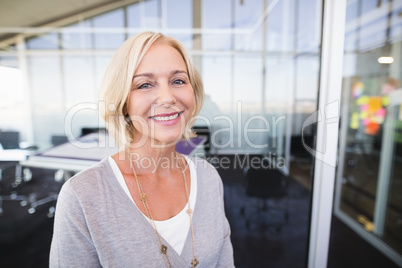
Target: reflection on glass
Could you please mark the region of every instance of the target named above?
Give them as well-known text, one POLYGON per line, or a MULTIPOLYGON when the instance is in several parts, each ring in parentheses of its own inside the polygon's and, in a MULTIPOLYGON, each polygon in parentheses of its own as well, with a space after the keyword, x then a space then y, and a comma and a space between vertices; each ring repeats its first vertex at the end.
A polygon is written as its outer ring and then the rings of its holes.
MULTIPOLYGON (((64 102, 67 109, 69 110, 80 105, 88 103, 96 103, 99 93, 97 89, 94 85, 94 79, 86 79, 88 72, 92 73, 91 78, 93 77, 94 67, 93 57, 89 56, 78 56, 70 55, 63 58, 64 85, 65 91, 64 102)), ((70 128, 75 138, 81 136, 81 127, 98 127, 98 114, 96 110, 90 109, 81 109, 74 115, 74 119, 68 127, 70 128)))
POLYGON ((202 2, 202 9, 207 12, 202 13, 203 18, 202 20, 203 24, 203 28, 210 29, 210 28, 221 29, 230 29, 232 24, 232 15, 231 13, 233 1, 227 0, 217 1, 211 0, 207 0, 202 2), (222 12, 223 9, 227 12, 222 12))
POLYGON ((162 24, 161 7, 161 1, 159 0, 149 0, 143 2, 143 15, 141 21, 142 27, 149 28, 160 28, 162 24))
POLYGON ((89 19, 84 21, 62 28, 61 39, 61 47, 64 49, 89 49, 92 47, 91 38, 91 34, 87 29, 91 27, 89 19), (82 29, 82 31, 79 30, 82 29))
POLYGON ((288 0, 284 1, 280 1, 276 3, 274 11, 270 13, 267 19, 268 32, 266 40, 266 44, 267 50, 274 54, 276 54, 294 51, 297 43, 297 37, 295 34, 295 20, 297 17, 295 11, 295 5, 291 3, 291 1, 288 0))
POLYGON ((388 93, 391 99, 387 109, 387 117, 384 124, 383 133, 379 178, 376 195, 382 199, 376 202, 374 221, 374 233, 379 236, 398 252, 402 255, 402 245, 401 218, 402 204, 401 199, 402 185, 401 187, 402 177, 401 159, 402 153, 402 89, 400 88, 388 93))
POLYGON ((262 61, 261 56, 247 55, 239 55, 234 57, 234 82, 233 86, 234 90, 234 97, 235 101, 242 101, 242 108, 244 113, 259 114, 261 113, 261 100, 262 92, 261 88, 262 84, 262 78, 261 74, 263 70, 262 61))
MULTIPOLYGON (((136 3, 126 7, 126 12, 127 16, 126 21, 127 19, 127 27, 130 28, 139 28, 141 25, 140 4, 136 3)), ((132 34, 131 32, 130 35, 132 34)))
POLYGON ((170 34, 170 36, 177 39, 181 41, 187 49, 191 50, 193 47, 193 36, 191 33, 193 26, 193 5, 192 1, 171 0, 166 7, 166 27, 176 29, 184 29, 188 33, 174 33, 170 34))
MULTIPOLYGON (((202 9, 206 12, 202 12, 202 28, 206 30, 211 29, 228 30, 231 28, 233 20, 234 20, 232 12, 232 1, 228 0, 217 1, 211 0, 202 1, 202 9), (222 12, 223 9, 227 12, 222 12)), ((213 34, 202 34, 202 48, 206 50, 228 50, 232 48, 232 38, 229 30, 227 33, 213 34)))
POLYGON ((345 43, 343 97, 345 108, 342 117, 343 122, 341 130, 344 134, 340 141, 341 146, 345 147, 345 152, 341 152, 341 164, 338 173, 339 192, 337 193, 339 214, 346 215, 356 223, 361 228, 366 230, 365 237, 374 235, 383 241, 386 247, 381 247, 384 253, 390 256, 395 253, 401 255, 402 248, 402 140, 400 136, 402 117, 400 109, 402 102, 402 91, 401 87, 402 75, 401 63, 402 39, 401 29, 402 25, 402 1, 359 1, 349 1, 347 8, 345 43))
POLYGON ((322 13, 322 6, 320 1, 312 0, 308 0, 301 2, 295 1, 296 17, 297 28, 295 34, 297 37, 297 49, 299 52, 310 53, 318 53, 321 36, 321 29, 315 26, 320 24, 322 13))
MULTIPOLYGON (((96 103, 103 75, 115 49, 129 36, 144 30, 160 31, 179 39, 188 49, 201 74, 205 91, 205 102, 198 122, 207 120, 212 124, 211 131, 222 130, 213 138, 218 146, 228 144, 222 148, 211 148, 212 154, 251 154, 268 155, 275 152, 273 157, 290 159, 286 153, 290 145, 288 138, 292 136, 292 148, 300 147, 290 156, 296 159, 290 170, 291 176, 309 188, 312 162, 306 159, 304 148, 299 137, 303 120, 316 106, 320 52, 320 44, 322 0, 310 0, 303 2, 292 0, 273 1, 265 0, 206 0, 200 1, 164 0, 134 1, 126 6, 66 26, 57 33, 50 33, 27 40, 27 54, 36 53, 28 59, 29 90, 33 92, 31 101, 35 143, 39 145, 50 141, 51 135, 64 133, 64 118, 66 111, 78 103, 90 102, 96 103), (84 28, 94 30, 89 33, 80 30, 84 28), (29 51, 34 49, 47 49, 45 51, 29 51), (245 136, 245 128, 252 131, 245 136), (130 28, 126 34, 125 27, 130 28)), ((302 187, 303 197, 297 205, 297 210, 302 207, 305 214, 299 213, 300 218, 290 220, 297 221, 297 235, 289 229, 276 239, 280 244, 282 239, 292 240, 297 236, 298 242, 296 254, 294 248, 281 247, 281 253, 267 256, 264 251, 255 253, 263 258, 264 267, 280 261, 289 264, 284 266, 294 267, 296 263, 305 263, 307 243, 309 191, 302 187)), ((80 127, 95 126, 99 122, 92 110, 85 110, 74 119, 73 134, 78 136, 80 127)), ((241 222, 233 237, 246 236, 245 241, 253 241, 252 235, 257 235, 260 241, 267 242, 258 234, 246 231, 241 222)), ((238 256, 244 251, 255 251, 237 243, 238 256)), ((237 265, 247 267, 251 264, 237 256, 237 265)), ((238 214, 233 214, 231 218, 239 224, 238 214)), ((401 31, 398 25, 392 36, 401 31)), ((398 20, 396 14, 391 20, 398 20)))
POLYGON ((29 49, 58 49, 59 47, 59 37, 58 33, 49 33, 40 36, 29 38, 26 42, 26 47, 29 49))
POLYGON ((287 110, 289 106, 293 105, 293 93, 295 85, 294 85, 296 77, 294 65, 295 65, 295 59, 288 57, 273 56, 269 56, 266 60, 267 65, 266 70, 266 76, 267 76, 265 101, 266 109, 270 109, 270 111, 277 113, 283 112, 287 110))
POLYGON ((203 58, 202 67, 203 81, 205 94, 210 95, 214 102, 218 103, 221 108, 222 112, 226 113, 230 113, 231 103, 231 99, 230 97, 232 93, 231 67, 233 61, 231 56, 205 56, 203 58))
POLYGON ((13 54, 3 55, 5 56, 0 56, 0 65, 3 66, 15 68, 19 68, 19 64, 17 54, 15 53, 11 53, 13 54))
MULTIPOLYGON (((94 79, 95 83, 95 89, 98 90, 101 88, 101 83, 107 67, 112 58, 113 55, 111 54, 109 55, 97 55, 94 60, 94 69, 95 71, 93 79, 94 79)), ((98 99, 97 97, 96 100, 98 99)))
POLYGON ((193 24, 193 20, 192 22, 193 16, 193 5, 192 1, 170 0, 168 5, 166 7, 166 12, 167 16, 166 20, 167 24, 167 27, 172 28, 180 28, 191 29, 193 24))
POLYGON ((63 94, 62 75, 60 65, 60 59, 57 57, 47 56, 33 56, 28 58, 28 64, 30 79, 31 98, 32 114, 32 121, 34 126, 34 135, 35 143, 44 148, 50 145, 51 135, 64 133, 64 118, 66 110, 63 101, 63 94))
MULTIPOLYGON (((247 34, 235 34, 235 49, 241 51, 243 50, 248 51, 261 51, 263 43, 262 44, 263 34, 262 19, 263 13, 261 12, 264 8, 264 1, 260 0, 255 1, 234 1, 234 7, 235 11, 234 16, 234 30, 246 30, 250 32, 247 34)), ((269 15, 268 19, 271 17, 269 15)))
POLYGON ((93 27, 98 29, 101 32, 94 32, 94 47, 97 49, 117 49, 125 39, 125 35, 123 31, 120 30, 124 28, 124 14, 123 9, 117 9, 117 10, 92 18, 93 27), (112 32, 117 30, 117 33, 112 32))
POLYGON ((358 48, 362 50, 382 46, 385 44, 387 38, 388 18, 388 3, 380 1, 370 1, 362 1, 360 5, 360 11, 359 16, 365 23, 360 28, 358 32, 359 35, 358 40, 358 48))
POLYGON ((63 63, 65 90, 65 103, 67 107, 71 107, 81 102, 91 102, 96 99, 97 94, 94 90, 93 79, 86 79, 87 74, 88 70, 93 70, 93 62, 92 57, 74 56, 67 56, 63 58, 63 63))
MULTIPOLYGON (((23 81, 23 77, 21 69, 18 68, 12 63, 13 59, 5 59, 0 56, 0 115, 1 129, 19 129, 23 130, 26 129, 26 119, 27 119, 26 102, 23 81)), ((21 131, 24 136, 28 133, 21 131)))
MULTIPOLYGON (((318 87, 317 78, 319 74, 319 60, 318 55, 310 57, 299 57, 296 62, 297 73, 298 75, 296 81, 296 85, 297 87, 295 97, 298 100, 306 100, 315 102, 317 98, 318 91, 318 87)), ((313 113, 316 106, 312 106, 310 112, 313 113)))

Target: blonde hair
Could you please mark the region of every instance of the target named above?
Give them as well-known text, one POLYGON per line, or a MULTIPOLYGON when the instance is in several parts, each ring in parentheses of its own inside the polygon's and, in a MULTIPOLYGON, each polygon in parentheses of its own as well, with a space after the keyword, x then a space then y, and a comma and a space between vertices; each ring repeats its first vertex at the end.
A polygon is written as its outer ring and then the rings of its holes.
POLYGON ((134 136, 134 126, 127 116, 127 112, 129 104, 129 98, 132 85, 132 79, 142 59, 148 50, 157 40, 169 45, 177 50, 182 57, 186 65, 189 79, 194 91, 194 99, 195 103, 191 121, 184 130, 182 139, 187 139, 192 135, 191 127, 194 122, 193 117, 197 116, 201 109, 203 100, 203 85, 199 74, 182 44, 177 40, 159 33, 149 32, 143 32, 132 37, 126 40, 116 52, 113 57, 107 68, 103 79, 100 98, 104 105, 100 105, 100 116, 105 120, 108 131, 114 138, 118 147, 128 147, 132 143, 134 136))

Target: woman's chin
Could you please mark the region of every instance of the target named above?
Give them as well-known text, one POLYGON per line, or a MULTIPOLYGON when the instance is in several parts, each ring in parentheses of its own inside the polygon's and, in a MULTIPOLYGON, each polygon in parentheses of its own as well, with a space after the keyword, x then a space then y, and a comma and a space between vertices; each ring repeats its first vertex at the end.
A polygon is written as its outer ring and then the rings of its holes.
POLYGON ((164 135, 161 137, 155 137, 152 139, 152 143, 155 145, 162 147, 160 148, 175 146, 177 142, 179 142, 181 137, 181 133, 178 135, 164 135))

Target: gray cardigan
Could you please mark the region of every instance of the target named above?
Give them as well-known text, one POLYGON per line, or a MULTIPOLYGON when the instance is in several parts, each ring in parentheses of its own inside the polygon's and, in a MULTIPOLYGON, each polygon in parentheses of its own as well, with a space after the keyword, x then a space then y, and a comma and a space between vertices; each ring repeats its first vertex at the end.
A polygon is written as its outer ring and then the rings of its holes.
MULTIPOLYGON (((55 217, 53 237, 50 254, 50 267, 165 267, 152 227, 139 210, 132 202, 121 187, 116 179, 108 160, 104 159, 96 165, 74 176, 64 184, 58 198, 55 217)), ((220 177, 215 169, 207 161, 197 158, 192 158, 197 172, 197 198, 193 216, 193 222, 196 246, 196 256, 200 263, 197 267, 234 267, 233 252, 230 236, 230 228, 224 212, 223 195, 223 187, 220 177)), ((190 232, 187 236, 181 256, 163 239, 164 244, 168 246, 168 254, 173 267, 189 267, 192 259, 192 241, 190 232)))

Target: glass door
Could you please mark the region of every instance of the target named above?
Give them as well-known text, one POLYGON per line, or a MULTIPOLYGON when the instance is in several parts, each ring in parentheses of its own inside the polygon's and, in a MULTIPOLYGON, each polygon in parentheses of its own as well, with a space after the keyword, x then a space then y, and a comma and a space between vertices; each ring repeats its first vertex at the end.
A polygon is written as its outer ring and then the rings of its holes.
POLYGON ((402 92, 401 86, 402 76, 402 1, 360 1, 348 1, 347 8, 343 77, 343 88, 339 163, 337 171, 337 180, 335 204, 335 215, 396 263, 402 263, 402 116, 401 108, 402 92))

